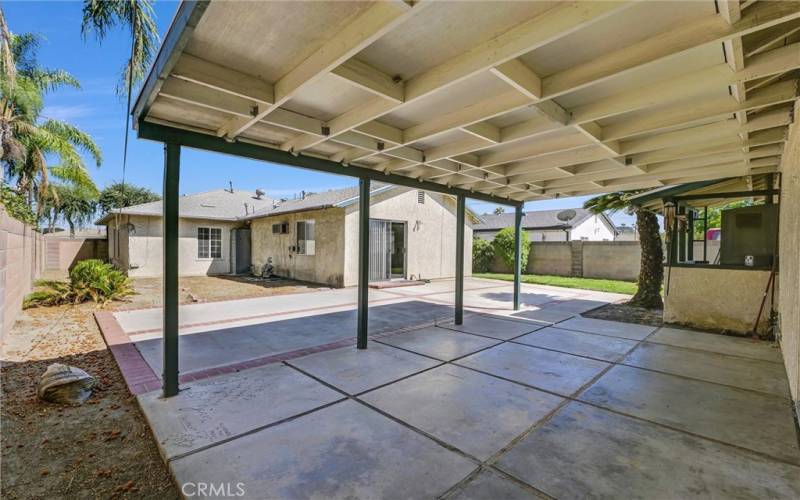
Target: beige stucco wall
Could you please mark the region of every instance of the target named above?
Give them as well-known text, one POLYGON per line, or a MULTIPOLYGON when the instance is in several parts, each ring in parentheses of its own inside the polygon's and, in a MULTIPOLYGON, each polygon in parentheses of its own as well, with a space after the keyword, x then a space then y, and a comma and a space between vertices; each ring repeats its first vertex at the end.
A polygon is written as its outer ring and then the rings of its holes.
POLYGON ((793 398, 797 408, 800 412, 800 306, 800 239, 800 106, 796 105, 794 122, 789 131, 789 140, 786 145, 780 168, 782 174, 781 183, 779 234, 780 287, 779 292, 779 320, 781 348, 793 398))
POLYGON ((271 256, 275 274, 301 280, 327 284, 334 287, 344 286, 344 226, 345 210, 340 208, 323 209, 254 219, 251 226, 252 262, 259 272, 271 256), (290 251, 290 247, 296 245, 297 239, 296 221, 315 221, 315 255, 299 255, 295 252, 290 251), (289 222, 289 234, 272 234, 272 224, 289 222))
MULTIPOLYGON (((454 200, 435 193, 425 192, 425 203, 421 204, 417 202, 417 190, 396 187, 387 193, 374 195, 371 200, 370 218, 407 222, 407 251, 406 278, 431 279, 455 277, 456 222, 455 207, 454 200), (397 190, 402 190, 401 194, 397 194, 397 190)), ((358 205, 354 204, 347 207, 345 218, 345 252, 344 275, 345 286, 357 286, 358 276, 358 205)), ((472 230, 468 225, 465 229, 465 275, 469 276, 472 272, 472 230)))
POLYGON ((583 245, 583 276, 589 278, 597 278, 634 281, 638 278, 641 259, 641 247, 639 241, 585 241, 583 245))
MULTIPOLYGON (((747 270, 691 267, 673 267, 669 272, 669 292, 665 298, 664 321, 699 328, 745 334, 751 330, 757 314, 770 273, 768 270, 747 270)), ((770 303, 768 299, 759 324, 759 333, 766 330, 770 303)))
MULTIPOLYGON (((152 277, 161 276, 163 271, 163 247, 161 218, 131 215, 120 217, 120 231, 116 232, 116 226, 113 220, 108 224, 109 244, 109 256, 132 277, 152 277), (116 252, 116 237, 120 237, 119 256, 116 252), (127 225, 129 221, 134 227, 133 231, 128 231, 127 225)), ((230 273, 230 230, 241 225, 237 222, 186 219, 182 218, 179 222, 179 275, 184 276, 213 275, 230 273), (222 228, 222 259, 200 259, 197 255, 197 227, 222 228)))

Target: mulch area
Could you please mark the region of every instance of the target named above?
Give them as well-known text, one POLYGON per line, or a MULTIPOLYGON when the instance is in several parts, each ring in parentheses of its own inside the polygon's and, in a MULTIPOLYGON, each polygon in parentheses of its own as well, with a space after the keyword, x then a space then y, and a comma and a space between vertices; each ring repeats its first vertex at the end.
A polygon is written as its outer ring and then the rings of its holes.
POLYGON ((160 457, 155 441, 134 397, 130 394, 111 354, 106 348, 92 315, 95 309, 92 304, 26 310, 7 337, 0 374, 2 385, 0 400, 0 419, 3 423, 0 438, 1 467, 0 496, 5 499, 56 498, 180 498, 169 473, 160 457), (98 386, 93 395, 82 406, 64 406, 47 403, 37 399, 36 386, 42 373, 53 361, 78 367, 96 377, 98 386))
POLYGON ((663 325, 663 309, 647 309, 633 306, 624 304, 608 304, 581 314, 582 316, 590 318, 639 324, 659 327, 663 325))
MULTIPOLYGON (((5 335, 0 370, 0 499, 59 498, 154 498, 166 500, 180 497, 135 398, 130 392, 94 320, 95 304, 87 304, 30 309, 21 313, 13 329, 5 335), (55 362, 81 368, 96 378, 99 384, 93 395, 82 406, 62 406, 39 401, 36 392, 38 381, 48 366, 55 362)), ((289 280, 276 282, 256 281, 238 277, 181 277, 181 303, 257 297, 322 290, 327 288, 289 280)), ((112 303, 107 309, 133 309, 158 306, 161 302, 161 279, 134 279, 137 294, 128 301, 112 303)))

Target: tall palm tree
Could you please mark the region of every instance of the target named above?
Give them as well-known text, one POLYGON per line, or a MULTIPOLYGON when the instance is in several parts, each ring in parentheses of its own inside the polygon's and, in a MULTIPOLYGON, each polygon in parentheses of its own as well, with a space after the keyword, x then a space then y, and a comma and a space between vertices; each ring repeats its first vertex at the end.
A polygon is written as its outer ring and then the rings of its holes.
POLYGON ((623 210, 636 216, 641 248, 641 261, 637 292, 628 304, 649 309, 658 309, 663 308, 663 301, 661 295, 661 288, 664 276, 663 265, 663 251, 658 222, 656 214, 630 203, 630 197, 642 191, 623 191, 610 193, 591 198, 585 202, 584 207, 595 213, 612 212, 623 210))
POLYGON ((117 87, 117 94, 130 96, 132 86, 144 78, 150 63, 157 50, 159 42, 158 32, 154 19, 154 13, 151 0, 84 0, 83 11, 82 33, 84 37, 90 32, 94 32, 97 39, 102 41, 110 30, 118 26, 128 27, 132 36, 131 54, 123 69, 122 75, 117 87))
POLYGON ((42 116, 45 94, 65 86, 80 88, 79 82, 66 71, 46 69, 39 66, 36 58, 39 38, 32 34, 16 35, 8 31, 3 14, 0 10, 0 29, 2 37, 0 51, 0 127, 0 160, 7 181, 16 181, 18 191, 26 194, 30 204, 41 205, 45 198, 58 195, 50 187, 51 176, 89 191, 97 191, 84 163, 81 152, 86 153, 93 158, 98 167, 102 161, 101 151, 90 136, 69 123, 42 116), (57 158, 58 165, 48 165, 47 158, 57 158))

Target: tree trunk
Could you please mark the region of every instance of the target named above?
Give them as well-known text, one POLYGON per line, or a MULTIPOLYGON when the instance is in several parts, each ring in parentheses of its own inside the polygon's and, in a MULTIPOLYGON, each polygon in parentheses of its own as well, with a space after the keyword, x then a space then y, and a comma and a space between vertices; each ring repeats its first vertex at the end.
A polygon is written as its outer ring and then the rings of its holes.
POLYGON ((661 295, 661 288, 664 276, 663 261, 663 251, 657 218, 654 213, 641 209, 636 209, 636 215, 641 247, 641 256, 640 271, 638 281, 638 291, 628 304, 649 309, 659 309, 664 307, 661 295))

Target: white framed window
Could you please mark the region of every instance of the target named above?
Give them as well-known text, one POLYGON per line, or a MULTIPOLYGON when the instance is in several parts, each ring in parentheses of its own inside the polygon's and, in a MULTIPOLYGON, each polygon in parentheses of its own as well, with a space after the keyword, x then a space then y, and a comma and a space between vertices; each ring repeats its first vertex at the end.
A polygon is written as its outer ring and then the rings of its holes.
POLYGON ((197 240, 198 244, 197 251, 197 255, 198 259, 222 259, 222 232, 221 228, 202 227, 198 227, 197 232, 197 240))
POLYGON ((315 221, 311 220, 305 221, 297 221, 297 251, 298 255, 315 255, 315 221))

